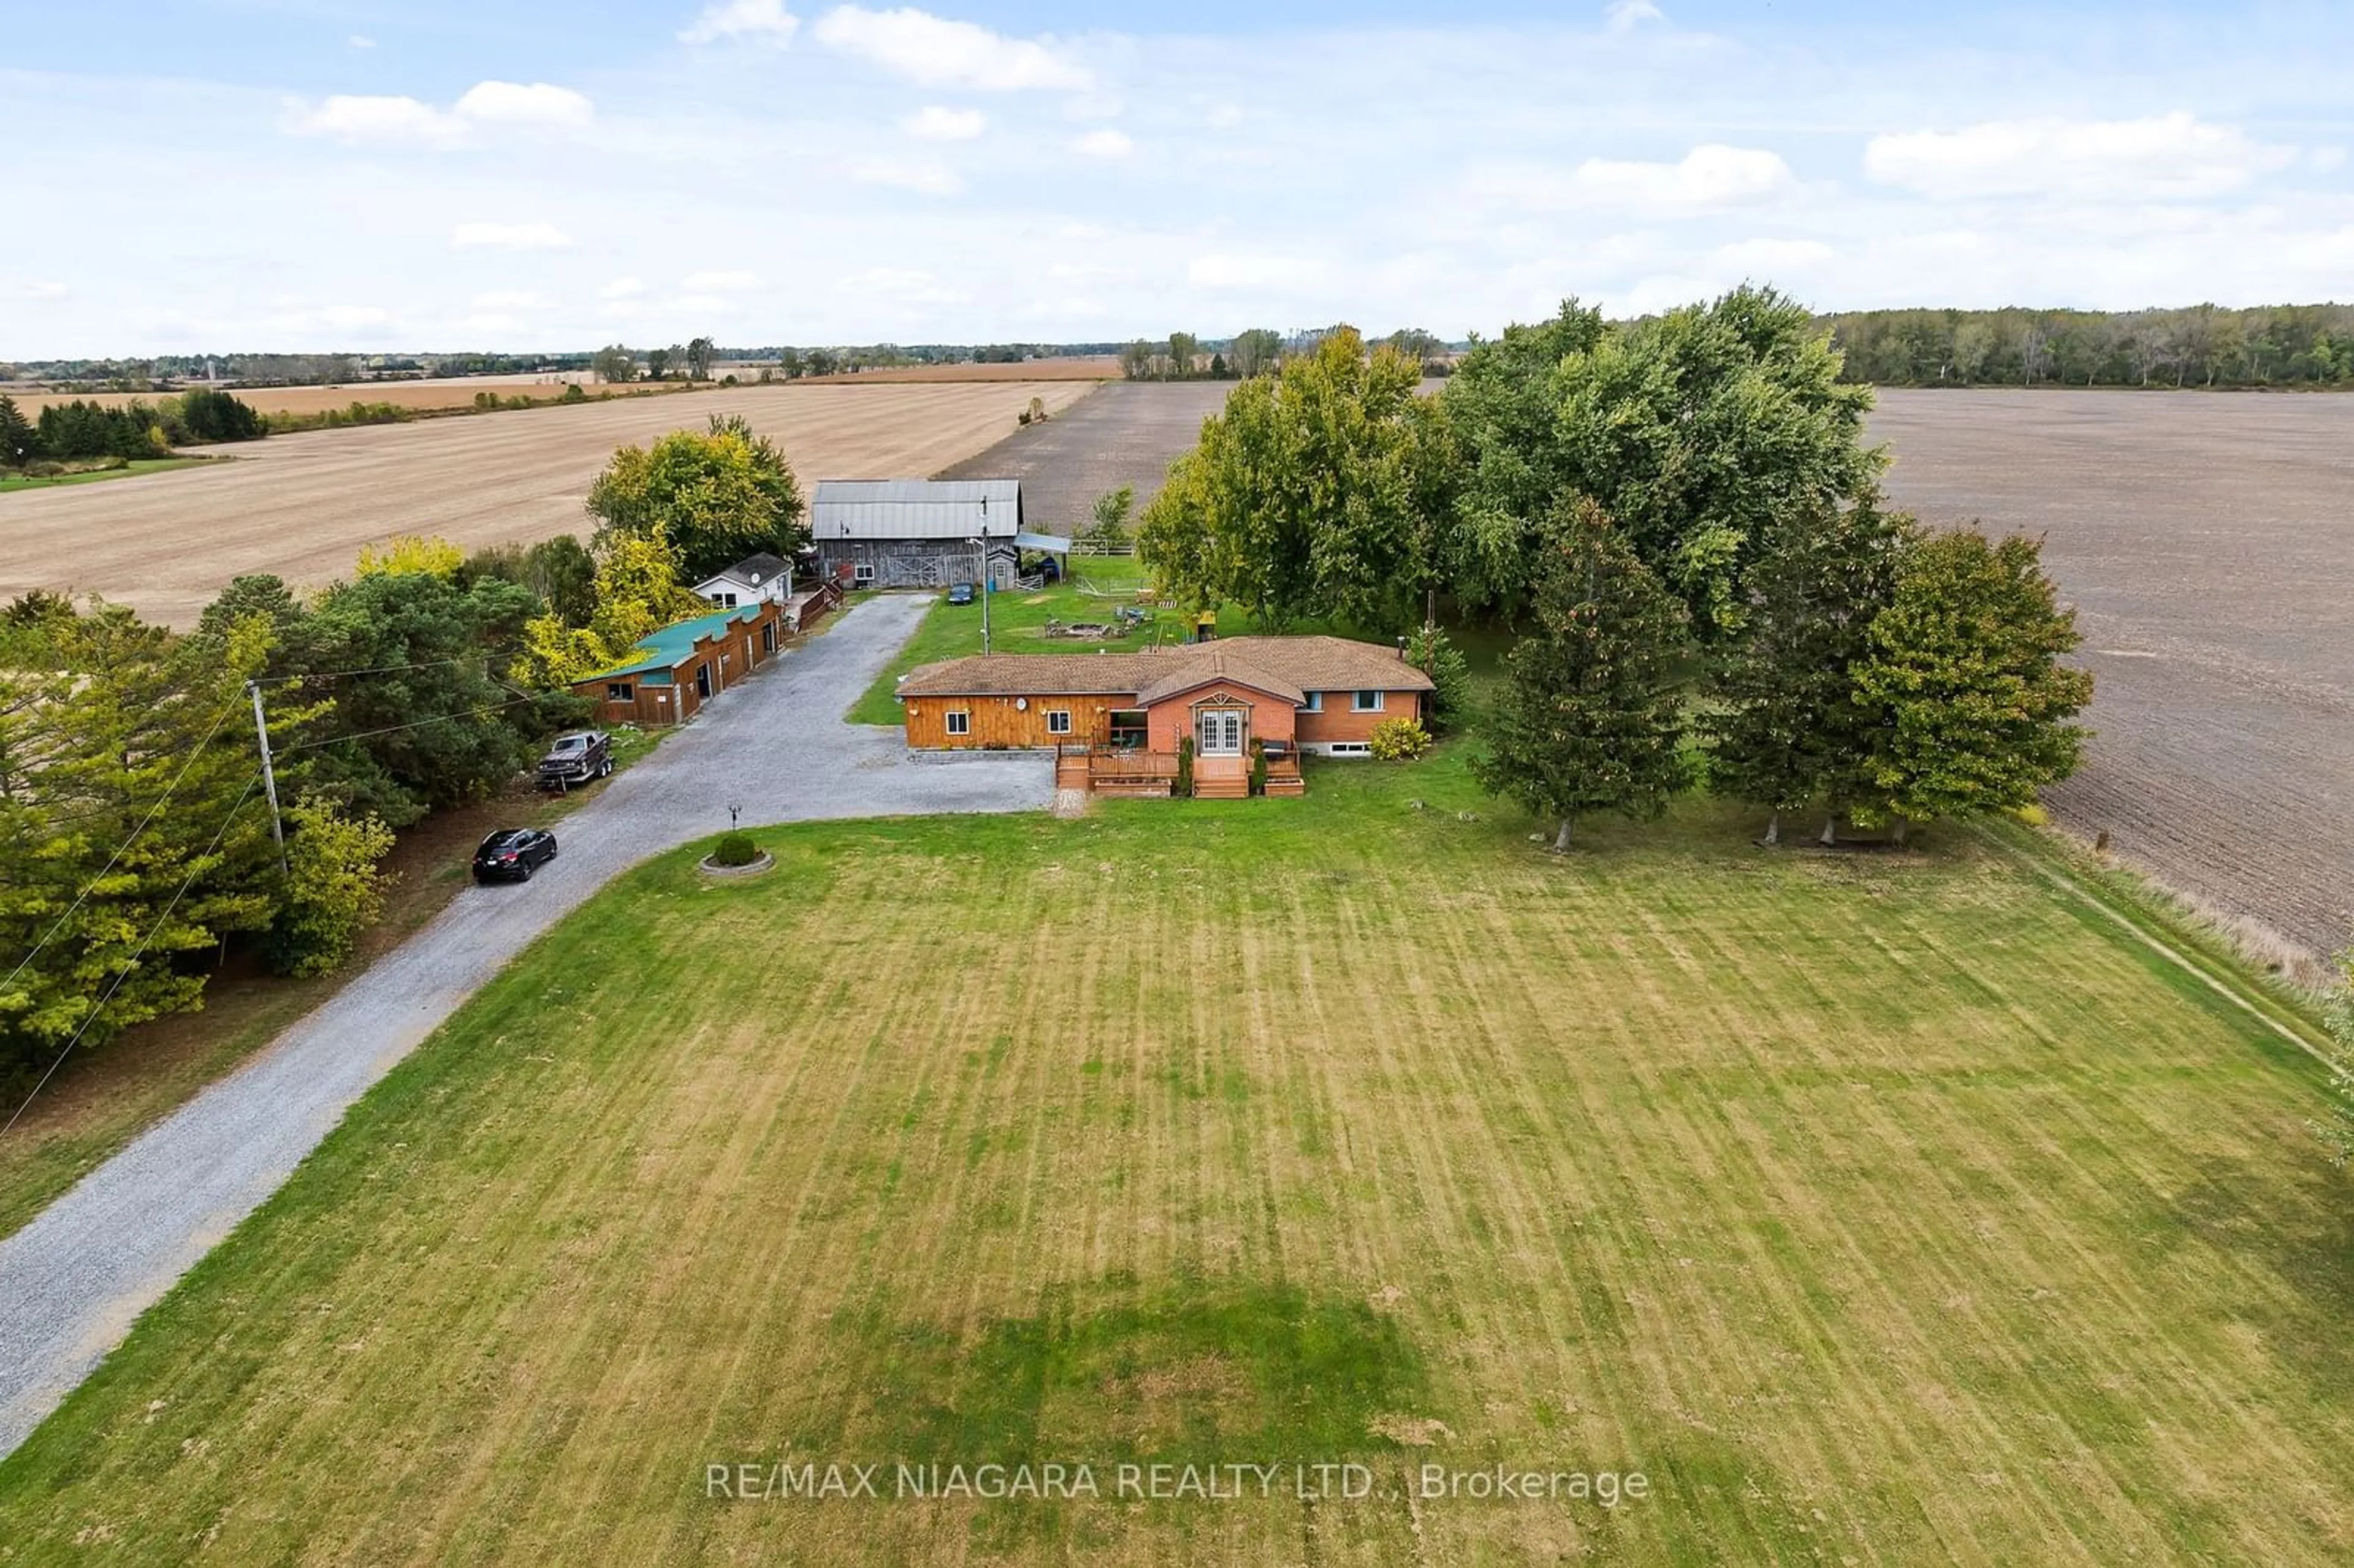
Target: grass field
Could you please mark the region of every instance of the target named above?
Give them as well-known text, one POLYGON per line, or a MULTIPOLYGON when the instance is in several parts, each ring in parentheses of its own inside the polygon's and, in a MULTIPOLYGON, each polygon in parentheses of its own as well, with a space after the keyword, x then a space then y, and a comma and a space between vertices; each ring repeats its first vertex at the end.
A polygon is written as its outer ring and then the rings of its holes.
POLYGON ((2354 1551, 2354 1181, 2315 1150, 2319 1070, 2255 1021, 2013 860, 1954 833, 1904 860, 1762 853, 1708 807, 1553 858, 1469 786, 1452 753, 1410 768, 1324 766, 1300 801, 1109 803, 1089 818, 913 821, 763 832, 779 871, 746 885, 705 885, 684 853, 640 869, 545 940, 364 1101, 281 1193, 185 1280, 0 1474, 0 1541, 16 1560, 1121 1562, 2335 1562, 2354 1551), (1101 1467, 1101 1501, 709 1499, 707 1465, 798 1462, 942 1464, 1084 1462, 1101 1467), (1373 1495, 1121 1501, 1113 1466, 1149 1463, 1363 1463, 1373 1495), (1617 1504, 1415 1499, 1407 1478, 1424 1465, 1643 1473, 1650 1495, 1617 1504))
POLYGON ((132 461, 117 468, 41 476, 0 471, 0 493, 84 484, 186 468, 218 460, 202 457, 180 457, 132 461))

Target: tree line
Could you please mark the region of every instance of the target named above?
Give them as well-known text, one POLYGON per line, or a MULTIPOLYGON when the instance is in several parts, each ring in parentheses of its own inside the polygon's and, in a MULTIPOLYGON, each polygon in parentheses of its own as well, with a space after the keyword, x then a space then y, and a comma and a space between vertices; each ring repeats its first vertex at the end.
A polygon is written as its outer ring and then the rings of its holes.
POLYGON ((1650 816, 1701 782, 1765 810, 1771 839, 1787 813, 1819 807, 1829 836, 1841 821, 1903 838, 1905 823, 2016 808, 2075 766, 2090 680, 2060 662, 2077 641, 2031 541, 1930 531, 1883 506, 1877 484, 1885 456, 1861 440, 1870 390, 1843 379, 1840 355, 1803 308, 1767 289, 1743 288, 1712 302, 1622 324, 1570 301, 1554 318, 1474 342, 1437 396, 1420 396, 1421 366, 1345 328, 1233 392, 1142 516, 1139 551, 1164 588, 1200 608, 1239 603, 1268 629, 1312 620, 1390 637, 1424 624, 1426 650, 1443 642, 1433 610, 1442 597, 1460 618, 1499 623, 1517 635, 1474 771, 1490 790, 1556 820, 1563 846, 1576 818, 1601 810, 1650 816))
POLYGON ((99 1045, 138 1022, 199 1005, 208 976, 243 952, 283 974, 320 973, 343 962, 380 909, 393 835, 437 811, 487 796, 530 768, 546 736, 588 713, 567 684, 612 663, 662 624, 710 610, 686 586, 760 549, 792 556, 805 540, 800 489, 781 455, 737 418, 617 452, 588 498, 594 535, 467 552, 439 539, 398 538, 363 551, 348 578, 305 596, 270 574, 238 577, 183 634, 143 622, 127 608, 35 591, 0 609, 0 1086, 21 1090, 67 1050, 99 1045), (271 741, 286 844, 279 853, 263 794, 248 682, 260 691, 271 741))
POLYGON ((226 392, 199 388, 152 404, 138 399, 117 408, 80 399, 45 406, 36 418, 27 418, 12 397, 0 394, 0 467, 27 469, 42 462, 60 463, 109 458, 129 460, 163 457, 183 445, 260 440, 269 432, 265 420, 249 406, 226 392))
MULTIPOLYGON (((1121 377, 1131 380, 1247 380, 1271 371, 1288 357, 1312 351, 1329 332, 1353 328, 1320 329, 1286 334, 1267 327, 1246 330, 1223 342, 1205 341, 1189 333, 1172 333, 1164 340, 1137 339, 1119 347, 1121 377)), ((1453 366, 1445 342, 1424 328, 1405 328, 1381 340, 1381 344, 1418 365, 1426 375, 1447 375, 1453 366)))
POLYGON ((2207 303, 2185 308, 2127 312, 1898 310, 1836 313, 1818 318, 1843 355, 1846 380, 1904 387, 2037 386, 2233 388, 2354 386, 2354 306, 2329 304, 2228 309, 2207 303))

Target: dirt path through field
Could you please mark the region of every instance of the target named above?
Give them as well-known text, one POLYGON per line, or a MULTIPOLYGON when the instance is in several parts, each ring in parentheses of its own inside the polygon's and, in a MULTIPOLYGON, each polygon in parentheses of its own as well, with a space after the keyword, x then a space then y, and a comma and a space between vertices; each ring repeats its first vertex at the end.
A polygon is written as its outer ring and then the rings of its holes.
POLYGON ((183 628, 239 573, 274 572, 301 588, 319 586, 348 572, 362 545, 399 534, 440 535, 470 548, 508 541, 532 542, 587 527, 581 508, 588 486, 615 447, 702 423, 710 414, 740 413, 784 450, 806 492, 823 477, 923 477, 986 448, 1010 430, 1033 396, 1057 411, 1087 397, 1091 382, 757 387, 278 437, 234 449, 236 461, 94 484, 0 495, 0 600, 36 588, 101 595, 183 628))
POLYGON ((1939 524, 1982 518, 1992 528, 2044 535, 2048 566, 2078 614, 2098 692, 2088 720, 2097 732, 2080 774, 2051 795, 2058 821, 2087 837, 2107 830, 2118 853, 2222 916, 2265 927, 2317 954, 2354 939, 2354 397, 2330 396, 1890 391, 1882 394, 1871 432, 1895 452, 1887 487, 1896 502, 1939 524))

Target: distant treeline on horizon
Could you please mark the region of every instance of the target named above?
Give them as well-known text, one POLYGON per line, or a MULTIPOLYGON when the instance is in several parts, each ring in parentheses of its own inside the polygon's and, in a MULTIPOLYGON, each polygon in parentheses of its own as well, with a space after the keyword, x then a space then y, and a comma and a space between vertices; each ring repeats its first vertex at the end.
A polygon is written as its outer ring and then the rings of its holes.
POLYGON ((2024 386, 2227 387, 2354 386, 2354 305, 2330 304, 2230 308, 2204 305, 2116 313, 2013 308, 1977 311, 1915 309, 1836 313, 1818 316, 1844 355, 1844 380, 1892 387, 2024 386))
MULTIPOLYGON (((2211 304, 2119 312, 2014 307, 1988 310, 1920 308, 1821 313, 1814 318, 1843 353, 1847 381, 1894 387, 2056 386, 2182 387, 2354 387, 2354 304, 2322 303, 2231 309, 2211 304)), ((0 363, 0 379, 57 384, 72 390, 162 391, 210 382, 245 386, 340 385, 453 376, 588 373, 599 350, 546 354, 236 354, 0 363)), ((1045 358, 1116 357, 1132 378, 1183 374, 1173 366, 1218 360, 1242 375, 1313 345, 1329 329, 1253 330, 1221 338, 1174 333, 1165 339, 1063 344, 1026 343, 716 347, 708 352, 719 366, 785 366, 822 356, 827 372, 979 362, 1013 363, 1045 358)), ((1384 339, 1437 366, 1469 344, 1406 328, 1384 339)))

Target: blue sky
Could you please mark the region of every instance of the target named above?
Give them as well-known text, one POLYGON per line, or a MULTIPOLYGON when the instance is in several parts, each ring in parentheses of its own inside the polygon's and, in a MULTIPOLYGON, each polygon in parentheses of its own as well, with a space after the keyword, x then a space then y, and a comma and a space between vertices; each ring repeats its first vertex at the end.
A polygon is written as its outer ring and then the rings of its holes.
POLYGON ((943 5, 938 9, 808 1, 163 0, 114 8, 0 0, 0 106, 16 133, 0 170, 0 358, 210 349, 562 348, 714 335, 725 344, 1107 339, 1329 323, 1490 332, 1575 293, 1617 312, 1647 311, 1762 279, 1819 306, 2255 302, 2354 296, 2354 5, 1969 7, 1894 4, 1452 4, 943 5))

